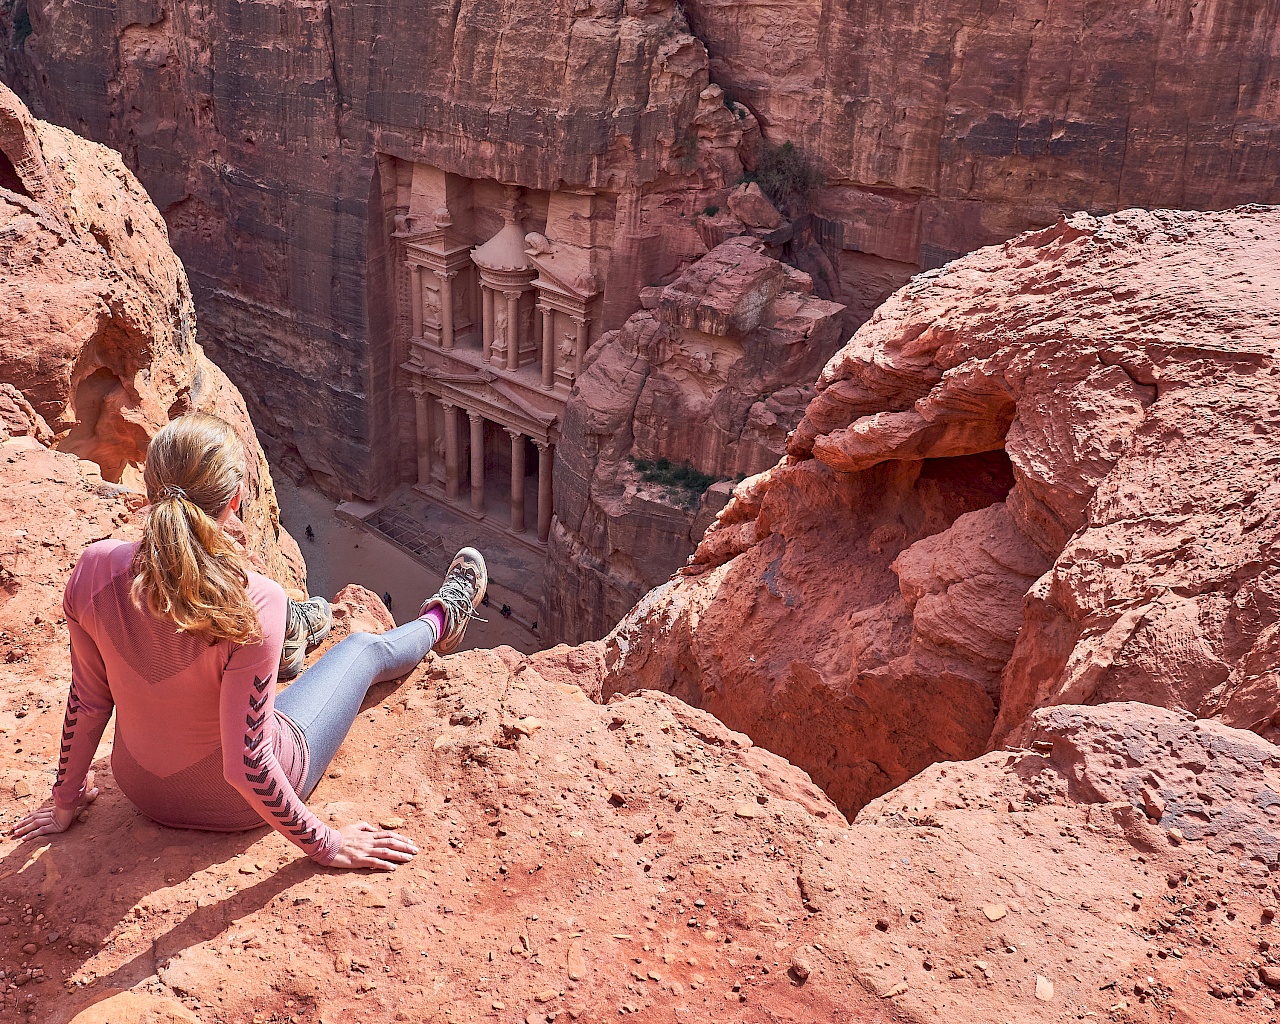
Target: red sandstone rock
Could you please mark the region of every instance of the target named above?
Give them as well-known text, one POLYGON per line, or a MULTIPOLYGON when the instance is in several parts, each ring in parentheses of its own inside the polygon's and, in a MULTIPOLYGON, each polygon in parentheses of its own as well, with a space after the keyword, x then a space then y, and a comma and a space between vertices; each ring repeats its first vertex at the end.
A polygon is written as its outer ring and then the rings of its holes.
POLYGON ((739 186, 729 194, 728 203, 731 210, 749 227, 770 230, 778 227, 782 218, 778 211, 760 189, 759 185, 753 182, 739 186))
POLYGON ((722 243, 664 288, 655 308, 635 314, 621 331, 599 343, 566 408, 556 463, 555 496, 557 521, 545 570, 548 636, 579 642, 604 634, 648 588, 658 584, 679 566, 728 497, 731 477, 760 471, 775 461, 810 396, 809 381, 837 345, 838 305, 814 297, 809 277, 765 255, 760 242, 741 237, 722 243), (681 487, 646 481, 633 464, 635 459, 686 465, 722 484, 681 487))
POLYGON ((1258 473, 1275 448, 1270 411, 1280 400, 1274 356, 1280 333, 1280 219, 1270 209, 1246 208, 1227 214, 1127 213, 1100 219, 1079 216, 921 276, 887 303, 824 370, 818 391, 778 468, 739 487, 680 580, 648 596, 612 637, 606 693, 643 686, 672 691, 804 767, 849 812, 939 757, 969 756, 1020 732, 1031 709, 1049 704, 1141 699, 1273 735, 1275 694, 1267 555, 1277 524, 1258 473))
POLYGON ((1254 83, 1224 113, 1221 98, 1239 92, 1237 70, 1217 57, 1223 46, 1244 57, 1250 83, 1274 80, 1278 65, 1270 29, 1246 6, 1179 1, 1172 8, 1151 0, 1100 11, 1079 0, 1053 4, 1051 11, 1009 1, 977 7, 959 1, 889 7, 860 0, 835 6, 815 0, 783 4, 746 3, 741 0, 686 0, 682 7, 710 56, 711 77, 758 116, 766 137, 777 143, 789 140, 825 167, 830 187, 814 196, 814 213, 841 226, 837 300, 847 304, 859 323, 913 273, 1080 209, 1107 213, 1133 206, 1213 209, 1280 199, 1280 97, 1254 83))
POLYGON ((414 403, 396 374, 407 347, 405 297, 391 232, 412 207, 397 196, 414 160, 464 178, 541 189, 590 189, 598 195, 590 231, 616 255, 601 316, 615 329, 637 308, 640 288, 671 280, 683 266, 740 231, 727 206, 763 127, 770 142, 792 141, 825 175, 796 224, 789 254, 823 297, 841 302, 850 329, 917 271, 1080 209, 1107 212, 1131 206, 1209 208, 1280 200, 1272 9, 1243 4, 1145 0, 1114 9, 1068 0, 1047 11, 1012 2, 913 5, 727 0, 509 0, 397 0, 375 5, 281 6, 243 18, 235 6, 158 2, 139 14, 132 4, 28 0, 5 23, 11 35, 2 52, 8 75, 41 114, 120 150, 160 206, 198 294, 203 340, 243 391, 276 462, 336 493, 376 498, 413 479, 414 403), (262 102, 283 85, 306 83, 296 104, 262 102))
MULTIPOLYGON (((660 692, 614 697, 603 707, 586 698, 601 685, 600 644, 523 657, 508 648, 430 660, 406 680, 378 687, 310 804, 329 819, 395 822, 423 851, 391 876, 318 871, 273 831, 226 835, 166 829, 141 818, 116 789, 109 769, 110 726, 96 765, 102 795, 68 834, 38 846, 0 839, 0 992, 5 1018, 149 1021, 288 1019, 379 1020, 573 1012, 602 1020, 626 1008, 687 1020, 1042 1022, 1036 975, 1053 982, 1056 1000, 1100 1016, 1123 1002, 1128 1020, 1217 1020, 1226 1006, 1209 992, 1244 991, 1247 960, 1280 970, 1238 921, 1257 921, 1273 899, 1263 870, 1277 855, 1265 801, 1280 788, 1280 750, 1253 735, 1140 705, 1048 708, 1032 716, 1034 749, 991 753, 974 762, 937 764, 864 810, 852 827, 805 773, 708 715, 660 692), (1151 787, 1168 808, 1157 825, 1144 812, 1151 787), (996 900, 1006 909, 997 924, 982 909, 996 900)), ((94 538, 129 533, 129 496, 27 435, 0 441, 0 538, 8 538, 0 626, 0 832, 48 790, 69 679, 66 627, 56 606, 77 551, 94 538)), ((376 596, 352 586, 340 594, 332 643, 359 620, 375 631, 389 624, 376 596)), ((771 501, 758 478, 739 490, 738 501, 771 501)))
POLYGON ((102 993, 105 998, 96 999, 70 1019, 70 1024, 200 1024, 198 1017, 183 1005, 174 1000, 134 990, 102 993))
POLYGON ((195 342, 194 311, 184 269, 168 246, 165 224, 135 178, 125 169, 117 154, 33 118, 13 93, 0 84, 0 167, 13 169, 7 192, 0 194, 0 221, 7 229, 0 243, 0 358, 0 413, 7 435, 27 434, 90 462, 106 483, 141 489, 141 466, 150 437, 176 414, 194 410, 212 412, 231 422, 247 445, 249 496, 242 509, 249 545, 274 576, 287 584, 300 584, 305 572, 297 546, 282 528, 269 471, 240 395, 195 342))

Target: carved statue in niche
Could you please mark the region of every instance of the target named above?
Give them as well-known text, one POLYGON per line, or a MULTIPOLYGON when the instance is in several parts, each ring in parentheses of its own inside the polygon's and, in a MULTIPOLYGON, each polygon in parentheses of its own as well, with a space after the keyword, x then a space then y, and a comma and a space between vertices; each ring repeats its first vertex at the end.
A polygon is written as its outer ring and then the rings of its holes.
POLYGON ((558 347, 559 361, 561 365, 572 365, 575 358, 577 341, 575 332, 565 332, 562 336, 558 347))
POLYGON ((704 349, 694 349, 688 352, 689 363, 701 376, 709 376, 713 373, 715 366, 714 354, 704 349))
MULTIPOLYGON (((491 362, 502 365, 505 361, 507 330, 507 315, 505 302, 495 300, 494 310, 493 339, 491 349, 491 362)), ((498 298, 501 298, 500 292, 498 298)))

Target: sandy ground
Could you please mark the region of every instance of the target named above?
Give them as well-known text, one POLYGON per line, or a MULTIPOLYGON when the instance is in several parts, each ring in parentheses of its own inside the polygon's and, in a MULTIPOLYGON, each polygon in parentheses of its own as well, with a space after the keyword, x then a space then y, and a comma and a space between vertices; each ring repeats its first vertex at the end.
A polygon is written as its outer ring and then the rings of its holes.
MULTIPOLYGON (((399 625, 414 617, 423 600, 438 588, 441 577, 392 544, 335 516, 335 503, 314 489, 296 486, 282 475, 275 481, 283 524, 298 542, 307 564, 309 592, 331 598, 346 584, 356 583, 379 595, 389 593, 392 599, 391 612, 399 625), (309 542, 304 534, 307 524, 312 527, 316 539, 309 542)), ((480 612, 490 622, 472 621, 461 649, 485 649, 507 644, 526 654, 540 649, 540 645, 529 631, 504 620, 493 606, 480 612)))

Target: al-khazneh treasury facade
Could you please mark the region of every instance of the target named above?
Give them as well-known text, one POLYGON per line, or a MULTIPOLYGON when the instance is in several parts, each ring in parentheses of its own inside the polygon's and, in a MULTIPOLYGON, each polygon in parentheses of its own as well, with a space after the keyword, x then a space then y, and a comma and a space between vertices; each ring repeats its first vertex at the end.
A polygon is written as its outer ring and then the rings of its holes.
POLYGON ((426 496, 452 504, 530 544, 545 544, 552 524, 554 460, 563 410, 589 347, 603 331, 605 292, 619 211, 627 235, 628 205, 638 222, 638 200, 576 189, 548 192, 465 178, 419 162, 412 165, 409 211, 395 215, 391 246, 397 277, 397 321, 408 323, 407 357, 400 362, 401 384, 412 393, 416 431, 417 489, 426 496))

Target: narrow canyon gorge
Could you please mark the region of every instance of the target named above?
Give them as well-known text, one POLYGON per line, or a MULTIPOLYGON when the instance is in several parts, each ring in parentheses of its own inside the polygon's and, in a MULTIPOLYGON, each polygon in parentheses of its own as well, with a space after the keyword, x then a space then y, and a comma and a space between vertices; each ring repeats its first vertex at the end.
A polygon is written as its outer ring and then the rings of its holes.
POLYGON ((1280 359, 1280 0, 937 4, 818 0, 390 0, 386 1, 0 0, 0 603, 0 1019, 80 1024, 668 1021, 803 1022, 1280 1021, 1280 676, 1280 359), (271 830, 212 834, 157 825, 133 807, 111 774, 109 728, 94 763, 102 793, 66 834, 21 843, 8 828, 49 798, 72 674, 62 593, 80 552, 93 541, 141 535, 147 444, 173 418, 198 410, 227 419, 248 452, 241 541, 261 569, 298 600, 359 557, 398 582, 333 587, 334 630, 314 659, 353 633, 382 633, 415 615, 400 580, 439 580, 455 547, 475 542, 491 561, 490 600, 469 647, 376 687, 308 805, 326 823, 366 820, 412 837, 421 853, 389 875, 320 868, 271 830))

